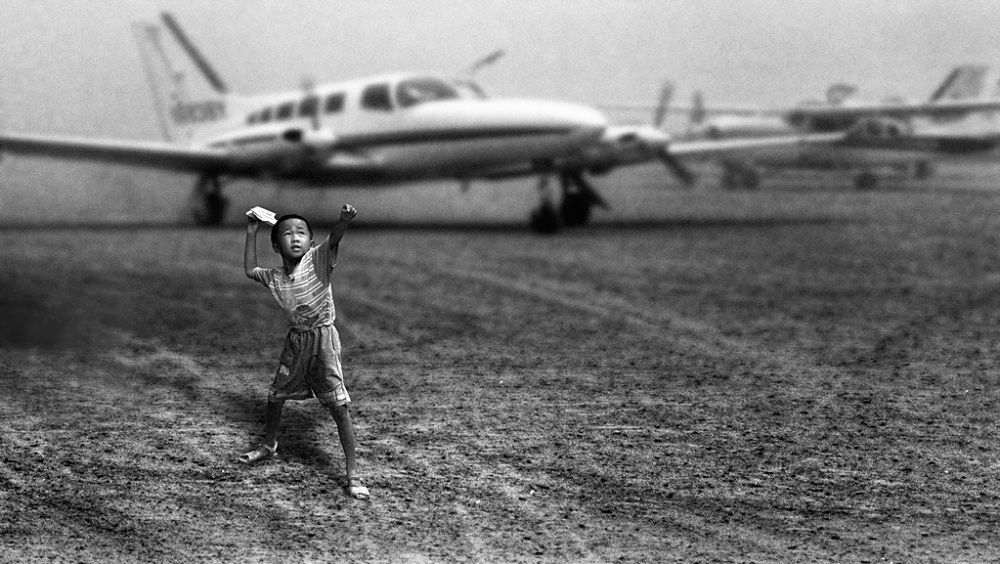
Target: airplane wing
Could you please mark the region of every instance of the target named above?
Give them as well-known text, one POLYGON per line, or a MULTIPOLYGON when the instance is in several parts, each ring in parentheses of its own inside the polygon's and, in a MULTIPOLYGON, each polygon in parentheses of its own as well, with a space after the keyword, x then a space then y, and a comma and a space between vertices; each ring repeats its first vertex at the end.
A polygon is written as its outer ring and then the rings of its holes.
MULTIPOLYGON (((988 100, 940 101, 917 103, 869 103, 834 105, 818 104, 814 106, 808 105, 795 107, 777 108, 742 106, 718 106, 706 107, 703 111, 709 115, 762 116, 786 116, 792 118, 836 118, 893 117, 899 118, 949 116, 966 113, 1000 111, 1000 100, 988 100)), ((621 104, 602 104, 598 107, 613 110, 640 111, 648 111, 655 107, 650 104, 625 103, 621 104)), ((691 108, 684 106, 674 106, 669 109, 670 113, 690 113, 691 108)))
POLYGON ((813 145, 820 144, 833 144, 843 141, 849 137, 849 133, 841 132, 827 133, 733 139, 713 140, 709 139, 684 141, 686 140, 671 141, 665 148, 670 155, 677 157, 708 157, 723 154, 737 153, 807 144, 813 145))
POLYGON ((801 116, 805 118, 848 118, 853 117, 860 118, 868 116, 875 117, 894 117, 898 118, 919 117, 931 117, 945 115, 954 115, 958 113, 987 112, 993 112, 1000 111, 1000 100, 975 100, 943 101, 903 104, 856 104, 836 106, 807 106, 791 109, 786 112, 793 120, 795 116, 801 116))
POLYGON ((0 137, 0 153, 6 153, 70 159, 100 161, 145 166, 170 170, 194 172, 220 172, 233 168, 228 152, 218 149, 181 147, 170 143, 60 136, 52 136, 2 133, 0 137))
MULTIPOLYGON (((708 115, 763 116, 783 115, 790 110, 786 109, 774 109, 765 107, 746 105, 727 105, 701 108, 708 115)), ((594 104, 596 107, 604 111, 615 112, 630 112, 641 113, 652 112, 657 108, 654 104, 639 102, 614 102, 594 104)), ((682 105, 673 105, 665 111, 670 114, 683 115, 690 115, 695 106, 682 105)))
POLYGON ((890 138, 872 138, 849 136, 842 142, 843 146, 899 151, 916 152, 942 156, 969 156, 987 154, 992 155, 1000 145, 1000 132, 972 134, 974 133, 938 131, 940 132, 918 132, 890 138))

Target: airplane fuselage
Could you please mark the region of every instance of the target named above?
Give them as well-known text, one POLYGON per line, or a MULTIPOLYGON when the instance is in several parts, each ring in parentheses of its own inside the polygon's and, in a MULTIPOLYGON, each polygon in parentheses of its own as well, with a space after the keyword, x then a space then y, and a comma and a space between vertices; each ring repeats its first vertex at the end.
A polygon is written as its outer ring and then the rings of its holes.
POLYGON ((414 75, 389 75, 357 81, 331 84, 304 91, 250 98, 228 98, 233 110, 204 102, 189 106, 185 116, 223 117, 202 123, 203 135, 189 140, 194 146, 225 151, 230 155, 231 168, 225 173, 238 176, 269 176, 313 184, 401 182, 437 178, 485 178, 515 166, 527 172, 571 156, 594 144, 606 127, 606 118, 595 109, 573 103, 520 99, 496 100, 465 95, 444 80, 414 75))

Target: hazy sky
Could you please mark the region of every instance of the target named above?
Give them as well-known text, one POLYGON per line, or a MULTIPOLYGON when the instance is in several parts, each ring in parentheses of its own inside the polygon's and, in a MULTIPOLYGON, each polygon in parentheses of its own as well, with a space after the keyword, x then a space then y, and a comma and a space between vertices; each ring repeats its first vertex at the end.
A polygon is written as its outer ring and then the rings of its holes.
POLYGON ((0 126, 13 130, 147 138, 158 137, 155 115, 130 27, 132 21, 155 18, 160 10, 171 10, 234 91, 252 92, 296 88, 305 76, 324 81, 395 70, 458 71, 485 54, 502 47, 508 55, 478 79, 494 95, 546 97, 588 102, 651 101, 663 78, 677 82, 677 96, 685 98, 695 89, 703 89, 709 102, 787 104, 821 96, 829 82, 844 81, 858 84, 864 96, 876 99, 891 95, 924 99, 956 62, 1000 62, 1000 2, 985 0, 433 0, 418 1, 388 0, 212 0, 5 0, 0 8, 0 126))

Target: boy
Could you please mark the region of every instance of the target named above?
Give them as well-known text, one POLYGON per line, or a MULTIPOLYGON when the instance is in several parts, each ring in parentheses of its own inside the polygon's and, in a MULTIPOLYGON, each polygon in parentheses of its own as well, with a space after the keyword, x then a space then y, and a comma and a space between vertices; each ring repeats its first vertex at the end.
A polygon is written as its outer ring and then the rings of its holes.
POLYGON ((344 385, 340 356, 339 336, 334 325, 335 311, 329 278, 336 263, 339 243, 357 210, 349 204, 343 206, 340 217, 326 240, 314 248, 312 231, 307 221, 299 215, 285 215, 279 218, 271 230, 272 248, 282 256, 282 268, 264 269, 257 266, 256 237, 260 221, 254 217, 248 217, 244 262, 246 275, 268 287, 288 318, 291 327, 279 360, 280 364, 269 392, 266 414, 264 438, 259 447, 241 455, 239 461, 246 464, 253 464, 273 457, 277 449, 277 434, 285 400, 303 400, 315 396, 330 412, 337 426, 339 438, 345 455, 347 475, 346 491, 352 498, 367 499, 370 494, 357 474, 354 431, 349 406, 351 400, 344 385))

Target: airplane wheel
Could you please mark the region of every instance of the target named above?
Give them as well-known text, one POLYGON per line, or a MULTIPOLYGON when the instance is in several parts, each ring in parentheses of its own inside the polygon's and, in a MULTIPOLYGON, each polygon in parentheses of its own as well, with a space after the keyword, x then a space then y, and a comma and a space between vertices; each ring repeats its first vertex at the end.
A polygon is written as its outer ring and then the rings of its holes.
POLYGON ((584 194, 565 194, 560 207, 560 214, 563 224, 570 227, 584 225, 588 222, 591 212, 592 206, 588 198, 584 194))
POLYGON ((552 234, 558 231, 559 227, 559 217, 553 205, 546 201, 533 211, 530 218, 530 225, 531 229, 538 233, 545 234, 552 234))
POLYGON ((874 190, 878 185, 878 178, 874 173, 868 172, 863 172, 858 175, 855 180, 855 187, 859 190, 867 191, 874 190))
POLYGON ((211 193, 205 196, 205 201, 207 213, 207 225, 218 226, 222 224, 229 203, 228 199, 218 193, 211 193))
POLYGON ((215 181, 210 179, 200 181, 196 188, 191 201, 193 219, 198 226, 218 226, 222 224, 229 202, 221 193, 221 189, 215 181))

